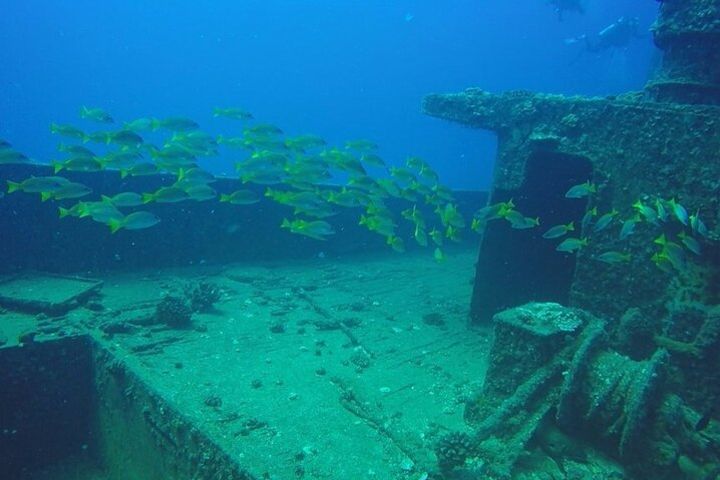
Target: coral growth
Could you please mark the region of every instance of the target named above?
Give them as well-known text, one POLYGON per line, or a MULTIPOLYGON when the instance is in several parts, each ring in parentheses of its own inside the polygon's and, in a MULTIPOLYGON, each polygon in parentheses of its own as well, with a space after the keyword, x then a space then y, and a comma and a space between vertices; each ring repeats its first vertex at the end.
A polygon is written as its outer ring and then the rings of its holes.
POLYGON ((221 296, 221 290, 217 285, 206 282, 200 282, 194 285, 189 284, 185 286, 184 291, 189 306, 193 312, 202 312, 211 310, 216 302, 220 300, 221 296))
POLYGON ((469 435, 459 432, 453 432, 443 437, 437 444, 435 451, 440 469, 444 472, 448 472, 457 467, 463 466, 468 458, 475 456, 472 439, 469 435))
POLYGON ((155 316, 156 323, 162 323, 174 328, 186 328, 191 326, 193 310, 185 301, 178 297, 170 295, 166 295, 156 307, 155 316))

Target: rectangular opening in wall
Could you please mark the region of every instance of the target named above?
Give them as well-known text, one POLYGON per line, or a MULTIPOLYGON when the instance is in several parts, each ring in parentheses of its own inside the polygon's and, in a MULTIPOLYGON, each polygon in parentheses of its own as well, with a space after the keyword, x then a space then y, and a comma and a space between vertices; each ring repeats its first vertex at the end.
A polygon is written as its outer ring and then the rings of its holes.
POLYGON ((519 188, 514 190, 495 189, 492 193, 490 203, 512 200, 519 212, 528 217, 540 219, 540 226, 526 230, 514 229, 505 220, 496 220, 489 223, 484 233, 477 266, 471 311, 472 321, 480 323, 489 322, 494 314, 504 309, 532 301, 549 301, 567 303, 575 266, 575 255, 557 252, 556 248, 562 239, 547 239, 542 236, 551 226, 573 222, 578 229, 572 235, 579 235, 579 226, 587 206, 586 199, 567 199, 564 194, 573 186, 588 180, 592 173, 591 163, 587 158, 550 151, 535 151, 525 164, 524 180, 519 188))

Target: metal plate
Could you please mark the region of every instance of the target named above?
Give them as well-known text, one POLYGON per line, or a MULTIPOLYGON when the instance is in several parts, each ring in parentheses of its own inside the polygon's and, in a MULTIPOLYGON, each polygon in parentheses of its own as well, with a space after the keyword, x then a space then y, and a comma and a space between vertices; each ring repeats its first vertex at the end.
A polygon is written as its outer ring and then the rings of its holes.
POLYGON ((45 273, 26 273, 20 275, 0 280, 0 306, 12 310, 51 315, 61 315, 78 306, 85 300, 99 291, 102 287, 103 282, 99 280, 77 277, 56 275, 45 273))

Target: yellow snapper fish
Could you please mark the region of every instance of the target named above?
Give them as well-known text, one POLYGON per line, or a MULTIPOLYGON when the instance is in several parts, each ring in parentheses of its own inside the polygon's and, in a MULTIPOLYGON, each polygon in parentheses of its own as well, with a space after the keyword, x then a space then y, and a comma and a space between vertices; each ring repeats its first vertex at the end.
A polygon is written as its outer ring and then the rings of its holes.
POLYGON ((407 168, 401 167, 390 167, 390 175, 396 180, 404 183, 409 184, 417 180, 414 173, 407 168))
POLYGON ((365 205, 368 203, 367 196, 362 192, 355 190, 349 190, 344 187, 339 191, 332 191, 328 192, 326 197, 328 202, 348 208, 357 207, 365 205))
POLYGON ((299 136, 293 137, 285 139, 284 143, 289 149, 301 152, 315 148, 325 147, 326 141, 320 137, 315 135, 301 135, 299 136))
POLYGON ((243 190, 245 189, 235 191, 229 194, 220 194, 220 202, 226 203, 230 203, 236 205, 248 205, 260 202, 260 199, 256 193, 251 190, 243 190))
POLYGON ((142 196, 135 192, 122 192, 110 197, 111 196, 102 195, 102 201, 113 205, 119 208, 125 208, 138 206, 143 204, 142 196))
POLYGON ((241 174, 240 178, 243 183, 253 183, 261 185, 274 185, 284 183, 286 176, 282 170, 269 170, 248 171, 241 174))
POLYGON ((377 233, 386 237, 394 236, 396 225, 392 219, 377 215, 361 215, 359 225, 365 226, 369 230, 377 233))
POLYGON ((18 164, 27 163, 30 159, 26 156, 20 152, 11 148, 2 148, 0 151, 0 165, 5 164, 18 164))
POLYGON ((588 241, 587 238, 582 238, 570 237, 562 241, 555 249, 560 252, 573 253, 579 250, 588 245, 588 241))
POLYGON ((64 137, 73 138, 80 140, 87 141, 88 135, 78 128, 71 125, 65 125, 59 124, 52 122, 50 128, 51 133, 59 135, 64 137))
POLYGON ((129 150, 127 151, 109 152, 102 156, 95 157, 103 166, 106 169, 125 169, 131 167, 137 163, 142 162, 143 158, 141 153, 136 151, 129 150))
POLYGON ((124 129, 134 131, 147 131, 152 130, 153 126, 153 119, 149 118, 140 118, 127 122, 123 124, 124 129))
POLYGON ((418 209, 416 204, 414 204, 413 207, 402 211, 401 214, 404 218, 412 222, 416 225, 425 226, 425 221, 420 210, 418 209))
POLYGON ((248 132, 244 132, 242 139, 242 148, 250 150, 259 150, 284 151, 288 149, 283 140, 277 135, 267 135, 255 134, 248 132))
POLYGON ((143 203, 157 202, 158 203, 175 203, 190 199, 189 196, 183 189, 173 186, 161 187, 153 193, 142 193, 143 203))
POLYGON ((443 245, 443 233, 435 228, 433 228, 429 233, 429 235, 432 240, 438 247, 443 245))
POLYGON ((342 171, 360 175, 361 176, 365 176, 366 172, 361 162, 348 152, 335 148, 328 150, 326 150, 320 153, 321 158, 325 159, 331 167, 333 167, 342 171))
POLYGON ((213 199, 217 197, 217 192, 213 188, 206 184, 201 183, 199 184, 190 184, 183 187, 184 191, 188 196, 190 200, 199 201, 205 201, 213 199))
POLYGON ((60 187, 51 191, 41 192, 41 201, 46 201, 51 199, 55 200, 74 199, 83 197, 92 193, 92 189, 89 187, 80 183, 72 182, 68 182, 60 187))
POLYGON ((616 251, 606 251, 592 258, 605 263, 611 264, 629 262, 631 259, 631 253, 624 253, 616 251))
POLYGON ((414 156, 411 156, 406 159, 406 163, 405 161, 407 167, 417 171, 421 170, 421 169, 428 164, 425 161, 418 157, 414 156))
POLYGON ((57 148, 60 152, 66 153, 72 156, 77 157, 89 157, 91 158, 96 157, 95 153, 86 147, 81 145, 71 145, 60 143, 57 148))
POLYGON ((706 226, 702 220, 699 216, 699 208, 695 214, 689 216, 689 223, 693 233, 697 234, 703 237, 708 238, 709 232, 706 226))
POLYGON ((675 218, 681 223, 686 226, 688 225, 688 215, 687 211, 684 206, 678 203, 673 197, 668 203, 675 218))
POLYGON ((383 168, 386 166, 385 161, 378 155, 374 153, 365 153, 360 156, 360 160, 363 164, 374 167, 383 168))
POLYGON ((658 215, 655 209, 643 203, 642 201, 638 200, 632 206, 646 221, 654 225, 658 225, 658 215))
POLYGON ((458 229, 452 225, 448 225, 445 232, 445 237, 455 242, 460 242, 459 229, 458 229))
POLYGON ((142 137, 136 133, 130 130, 121 130, 116 132, 112 132, 105 138, 105 143, 109 144, 111 143, 126 147, 137 147, 145 142, 142 137))
POLYGON ((91 108, 84 106, 82 106, 79 113, 80 118, 89 120, 100 123, 114 123, 114 120, 110 114, 100 108, 91 108))
POLYGON ((283 131, 278 127, 274 125, 268 124, 259 124, 251 127, 248 127, 243 130, 243 133, 248 135, 265 136, 282 135, 283 131))
POLYGON ((465 227, 465 221, 458 209, 457 205, 450 203, 446 203, 443 208, 438 207, 435 211, 439 216, 441 221, 444 226, 452 226, 457 229, 461 229, 465 227))
POLYGON ((584 183, 573 186, 566 192, 565 197, 574 199, 583 198, 588 196, 597 192, 597 188, 594 184, 589 181, 584 182, 584 183))
POLYGON ((182 117, 168 117, 163 119, 152 119, 151 128, 154 131, 159 129, 163 129, 171 131, 186 131, 199 129, 199 125, 194 121, 190 119, 182 117))
POLYGON ((593 227, 593 232, 599 232, 605 229, 612 223, 619 212, 615 208, 610 211, 600 216, 593 227))
POLYGON ((34 177, 34 176, 19 182, 7 180, 8 189, 8 193, 12 193, 17 191, 21 191, 27 193, 35 193, 50 192, 56 190, 71 182, 64 177, 52 176, 46 176, 34 177))
POLYGON ((112 233, 116 233, 119 229, 133 230, 137 230, 149 228, 159 223, 160 219, 153 213, 145 211, 138 211, 118 219, 116 218, 110 219, 107 223, 112 233))
POLYGON ((157 165, 150 163, 146 162, 142 162, 134 165, 128 168, 120 169, 120 175, 122 179, 128 176, 144 176, 153 175, 158 173, 158 169, 157 165))
POLYGON ((598 213, 597 207, 593 207, 592 209, 588 209, 582 218, 580 231, 586 233, 594 217, 596 217, 598 213))
POLYGON ((265 196, 275 201, 275 202, 297 208, 298 207, 310 208, 321 207, 325 202, 323 198, 318 194, 314 192, 308 191, 297 192, 293 191, 284 191, 268 188, 265 193, 265 196))
POLYGON ((250 120, 254 118, 251 112, 243 110, 239 108, 227 108, 215 107, 213 110, 213 117, 222 117, 237 120, 250 120))
POLYGON ((417 243, 421 246, 426 247, 428 244, 427 235, 425 231, 424 227, 419 224, 416 224, 414 233, 414 237, 417 243))
POLYGON ((454 201, 453 196, 451 190, 446 187, 436 184, 431 187, 431 194, 426 196, 426 203, 437 206, 454 201))
POLYGON ((400 198, 401 194, 401 189, 393 179, 389 178, 381 178, 376 180, 376 184, 380 186, 384 192, 388 195, 396 198, 400 198))
POLYGON ((95 221, 101 223, 106 223, 112 219, 121 219, 123 215, 114 205, 103 202, 80 202, 69 209, 59 208, 60 218, 63 218, 69 215, 81 218, 90 217, 95 221))
POLYGON ((622 224, 621 229, 619 233, 619 240, 624 240, 634 233, 637 224, 640 220, 639 216, 636 215, 635 217, 625 220, 622 224))
POLYGON ((215 137, 205 132, 198 130, 194 130, 188 131, 175 132, 166 143, 171 143, 179 144, 187 148, 205 149, 211 146, 217 146, 217 141, 215 137))
POLYGON ((186 169, 181 167, 177 173, 177 181, 186 181, 194 183, 211 183, 217 181, 214 175, 198 167, 194 167, 186 169))
POLYGON ((99 160, 94 157, 82 156, 78 156, 62 161, 51 161, 50 164, 56 174, 63 170, 87 172, 95 172, 103 170, 103 165, 99 160))
POLYGON ((675 270, 681 270, 685 264, 685 256, 684 251, 681 245, 668 239, 664 233, 652 241, 661 247, 661 251, 658 254, 660 259, 668 259, 675 270))
POLYGON ((553 239, 561 237, 565 235, 569 232, 574 231, 574 222, 569 222, 571 223, 557 225, 547 230, 541 237, 548 239, 553 239))
POLYGON ((64 218, 68 216, 76 217, 80 217, 80 216, 84 209, 83 202, 78 202, 70 208, 59 207, 59 218, 64 218))
POLYGON ((291 221, 287 219, 283 219, 281 227, 287 229, 293 233, 302 235, 319 240, 326 240, 326 236, 331 235, 335 233, 330 224, 321 220, 308 221, 300 219, 295 219, 291 221))
POLYGON ((405 252, 405 245, 403 239, 395 235, 391 235, 386 238, 386 243, 395 251, 401 253, 405 252))
POLYGON ((297 161, 292 163, 288 163, 284 166, 284 170, 288 177, 287 181, 289 184, 304 185, 309 185, 321 183, 329 180, 331 176, 325 165, 321 163, 315 163, 311 161, 297 161))

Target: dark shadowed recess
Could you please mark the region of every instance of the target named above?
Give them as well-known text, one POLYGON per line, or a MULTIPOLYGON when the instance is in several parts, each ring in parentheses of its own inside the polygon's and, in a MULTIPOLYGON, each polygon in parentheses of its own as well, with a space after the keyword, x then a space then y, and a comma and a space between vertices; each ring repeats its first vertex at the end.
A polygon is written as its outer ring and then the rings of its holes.
MULTIPOLYGON (((578 228, 586 207, 586 200, 565 198, 565 194, 571 186, 587 181, 591 177, 592 169, 590 161, 583 157, 548 151, 535 151, 527 161, 524 180, 520 188, 515 190, 496 190, 492 192, 491 203, 513 200, 517 210, 529 217, 541 217, 541 227, 525 230, 513 230, 506 221, 497 220, 489 223, 482 240, 477 267, 471 312, 472 321, 480 323, 489 322, 494 314, 504 309, 532 301, 551 301, 564 303, 568 300, 575 263, 575 255, 555 251, 560 240, 549 240, 542 237, 543 233, 552 226, 573 221, 578 228)), ((580 235, 577 229, 572 235, 580 235)))

